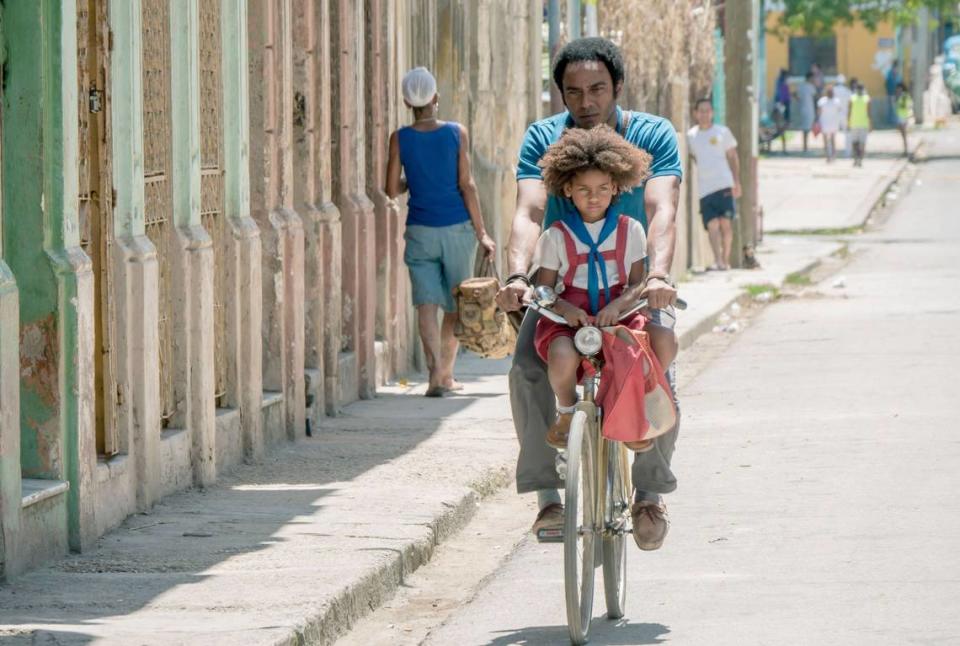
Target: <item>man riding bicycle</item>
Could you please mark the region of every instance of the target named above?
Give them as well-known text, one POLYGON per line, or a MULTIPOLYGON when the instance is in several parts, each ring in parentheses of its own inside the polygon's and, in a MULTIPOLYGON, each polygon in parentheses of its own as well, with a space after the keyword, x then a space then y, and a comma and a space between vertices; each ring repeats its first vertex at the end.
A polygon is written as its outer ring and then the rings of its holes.
MULTIPOLYGON (((675 246, 675 220, 682 171, 675 130, 668 120, 644 113, 623 110, 616 104, 623 86, 624 68, 621 52, 612 42, 601 38, 583 38, 567 44, 556 57, 552 74, 568 110, 530 125, 519 154, 517 204, 508 245, 509 278, 498 294, 498 305, 507 312, 521 309, 531 296, 530 270, 537 242, 544 227, 550 226, 562 213, 560 198, 546 193, 538 161, 567 128, 591 128, 606 123, 630 143, 652 155, 650 175, 643 185, 620 195, 620 211, 639 221, 646 231, 649 268, 642 296, 649 301, 651 324, 672 328, 675 323, 672 307, 677 292, 668 279, 675 246)), ((538 315, 528 311, 522 323, 509 379, 512 411, 520 447, 517 469, 518 493, 537 491, 539 512, 532 531, 540 537, 563 528, 563 509, 558 489, 562 485, 555 467, 556 451, 546 443, 547 430, 556 420, 556 400, 547 377, 545 365, 533 347, 538 315)), ((669 466, 678 433, 678 428, 657 438, 653 449, 636 455, 631 473, 636 499, 631 509, 634 538, 640 549, 653 550, 660 548, 670 526, 667 511, 660 495, 674 491, 677 482, 669 466)), ((675 392, 672 365, 667 372, 675 392)))

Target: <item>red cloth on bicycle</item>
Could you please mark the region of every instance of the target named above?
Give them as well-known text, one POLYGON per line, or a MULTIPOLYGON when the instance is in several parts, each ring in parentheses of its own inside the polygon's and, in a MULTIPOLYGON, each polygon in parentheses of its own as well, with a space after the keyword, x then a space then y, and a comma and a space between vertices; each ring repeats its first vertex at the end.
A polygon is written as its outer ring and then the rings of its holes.
POLYGON ((603 335, 603 350, 604 364, 597 399, 603 411, 602 433, 609 439, 624 442, 633 442, 656 437, 672 430, 676 423, 676 411, 673 401, 673 395, 663 369, 652 349, 646 332, 625 326, 618 326, 611 332, 605 331, 603 335))

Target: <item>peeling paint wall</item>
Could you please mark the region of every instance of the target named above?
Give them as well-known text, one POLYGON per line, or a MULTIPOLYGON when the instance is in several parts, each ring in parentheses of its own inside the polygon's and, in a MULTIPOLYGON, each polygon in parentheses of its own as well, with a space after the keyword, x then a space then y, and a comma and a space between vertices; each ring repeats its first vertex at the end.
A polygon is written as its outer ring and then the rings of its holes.
POLYGON ((24 477, 57 478, 62 475, 56 395, 59 353, 56 317, 58 291, 56 278, 45 251, 45 236, 51 219, 44 211, 44 205, 50 203, 50 196, 43 196, 44 163, 39 142, 43 140, 43 106, 37 106, 43 91, 43 42, 37 36, 36 25, 41 23, 41 3, 14 2, 3 5, 8 56, 6 66, 3 114, 5 124, 16 123, 16 128, 6 127, 3 131, 3 180, 6 187, 16 186, 17 190, 5 190, 3 196, 4 256, 18 283, 20 298, 21 340, 27 344, 26 353, 21 353, 21 461, 24 477))

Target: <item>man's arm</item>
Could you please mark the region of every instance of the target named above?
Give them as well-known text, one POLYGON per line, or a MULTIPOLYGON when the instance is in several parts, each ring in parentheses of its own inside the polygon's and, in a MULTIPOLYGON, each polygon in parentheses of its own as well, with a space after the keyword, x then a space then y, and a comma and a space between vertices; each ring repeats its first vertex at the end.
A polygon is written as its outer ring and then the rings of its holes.
POLYGON ((530 265, 542 227, 545 212, 547 196, 542 180, 534 179, 522 179, 518 181, 516 209, 512 224, 508 247, 508 268, 510 273, 526 273, 530 265))
POLYGON ((726 150, 725 155, 733 176, 734 184, 732 191, 733 198, 740 198, 742 194, 742 189, 740 179, 740 167, 737 147, 734 145, 726 150))
POLYGON ((651 308, 660 309, 672 304, 676 296, 676 290, 667 281, 672 265, 676 239, 676 216, 680 192, 680 178, 676 176, 660 176, 648 180, 644 189, 644 205, 648 221, 647 237, 650 266, 649 276, 643 294, 648 300, 651 308))
MULTIPOLYGON (((518 179, 516 208, 507 249, 508 274, 524 274, 528 272, 541 231, 547 198, 542 179, 518 179)), ((497 297, 498 303, 504 311, 514 311, 521 308, 523 299, 529 287, 523 281, 513 280, 501 289, 497 297)))

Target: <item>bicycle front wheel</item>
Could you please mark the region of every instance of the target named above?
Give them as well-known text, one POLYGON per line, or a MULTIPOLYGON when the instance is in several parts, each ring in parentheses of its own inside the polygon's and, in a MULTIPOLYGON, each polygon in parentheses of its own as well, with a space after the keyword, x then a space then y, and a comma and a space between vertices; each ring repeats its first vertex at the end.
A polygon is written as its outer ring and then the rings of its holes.
POLYGON ((604 589, 608 618, 615 619, 622 618, 625 612, 627 551, 626 546, 626 532, 630 506, 629 465, 625 448, 620 442, 607 442, 607 470, 605 486, 605 504, 606 516, 609 521, 602 543, 604 589))
POLYGON ((594 569, 596 552, 594 510, 594 474, 595 464, 593 440, 591 429, 592 422, 584 411, 578 410, 573 417, 568 438, 567 453, 567 469, 565 483, 564 560, 564 576, 567 620, 571 641, 575 644, 583 644, 587 641, 592 615, 594 584, 594 569))

